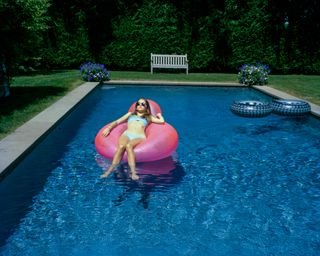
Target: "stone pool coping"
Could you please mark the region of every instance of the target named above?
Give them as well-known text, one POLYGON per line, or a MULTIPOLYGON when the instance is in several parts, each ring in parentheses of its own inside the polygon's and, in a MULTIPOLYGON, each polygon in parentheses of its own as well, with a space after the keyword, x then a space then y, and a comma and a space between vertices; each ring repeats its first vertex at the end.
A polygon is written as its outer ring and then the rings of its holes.
MULTIPOLYGON (((256 89, 266 94, 275 98, 284 99, 292 99, 301 100, 301 99, 284 92, 278 90, 268 86, 252 86, 256 89)), ((310 102, 303 100, 309 103, 311 107, 311 114, 312 114, 317 117, 320 118, 320 106, 310 102)))
MULTIPOLYGON (((94 83, 86 82, 67 94, 49 107, 21 126, 0 141, 0 177, 3 176, 19 162, 43 137, 79 103, 83 99, 94 89, 98 86, 98 83, 94 83)), ((173 85, 177 86, 181 85, 188 86, 203 86, 208 87, 213 86, 226 87, 247 87, 238 83, 208 82, 184 82, 162 81, 157 81, 121 80, 105 82, 103 86, 130 85, 173 85)), ((297 99, 296 97, 267 86, 254 86, 254 88, 275 98, 292 99, 297 99)), ((311 107, 311 111, 313 115, 320 117, 320 106, 310 103, 311 107)))
POLYGON ((90 83, 88 82, 83 84, 66 94, 66 95, 18 128, 12 133, 0 140, 0 177, 4 175, 20 161, 41 139, 45 135, 54 127, 56 123, 62 119, 87 95, 99 84, 97 83, 90 83))
POLYGON ((229 86, 233 87, 246 87, 245 85, 237 83, 229 82, 195 82, 179 81, 159 80, 117 80, 113 81, 110 81, 103 84, 106 85, 146 85, 144 86, 151 85, 155 85, 164 86, 168 85, 177 86, 201 86, 208 87, 212 86, 221 87, 229 86))

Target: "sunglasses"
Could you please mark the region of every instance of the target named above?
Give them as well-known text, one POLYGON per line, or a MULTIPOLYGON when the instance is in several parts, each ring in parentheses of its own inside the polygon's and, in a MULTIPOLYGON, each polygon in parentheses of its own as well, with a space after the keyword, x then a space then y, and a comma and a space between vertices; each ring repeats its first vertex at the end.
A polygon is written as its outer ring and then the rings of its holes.
POLYGON ((146 107, 146 103, 142 102, 138 102, 137 101, 136 106, 139 106, 146 107))

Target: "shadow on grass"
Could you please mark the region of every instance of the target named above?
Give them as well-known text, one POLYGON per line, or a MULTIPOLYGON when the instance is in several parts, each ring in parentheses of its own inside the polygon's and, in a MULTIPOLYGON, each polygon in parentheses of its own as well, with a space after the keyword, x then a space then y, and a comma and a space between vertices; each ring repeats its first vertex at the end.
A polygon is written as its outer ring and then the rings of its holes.
POLYGON ((11 87, 10 90, 11 95, 6 98, 0 98, 0 116, 4 116, 9 115, 14 111, 23 109, 31 104, 35 104, 39 101, 52 97, 61 95, 67 91, 67 88, 56 87, 52 86, 46 87, 11 87))

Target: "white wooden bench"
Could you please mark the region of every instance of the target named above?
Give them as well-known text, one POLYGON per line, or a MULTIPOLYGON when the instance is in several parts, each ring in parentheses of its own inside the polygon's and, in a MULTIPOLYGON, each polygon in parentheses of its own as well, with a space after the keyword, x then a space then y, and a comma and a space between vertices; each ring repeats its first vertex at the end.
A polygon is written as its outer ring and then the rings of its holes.
POLYGON ((153 74, 153 69, 156 68, 171 68, 182 69, 186 69, 186 73, 188 76, 188 65, 187 54, 185 55, 170 55, 156 54, 152 54, 151 52, 151 74, 153 74))

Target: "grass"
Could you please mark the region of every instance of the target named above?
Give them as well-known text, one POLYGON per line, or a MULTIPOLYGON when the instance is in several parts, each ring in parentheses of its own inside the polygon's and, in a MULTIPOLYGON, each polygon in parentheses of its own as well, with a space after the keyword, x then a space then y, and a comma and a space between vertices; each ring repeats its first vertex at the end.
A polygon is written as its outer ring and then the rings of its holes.
POLYGON ((152 74, 149 72, 131 72, 115 71, 111 71, 111 79, 114 80, 151 80, 174 81, 180 81, 185 82, 189 81, 202 82, 228 82, 237 83, 237 75, 233 74, 217 73, 190 73, 187 75, 184 73, 156 73, 152 74))
POLYGON ((303 99, 316 104, 320 106, 320 76, 295 75, 271 75, 269 81, 269 86, 284 92, 286 92, 301 99, 303 99))
POLYGON ((84 82, 79 77, 79 71, 66 71, 64 72, 59 72, 46 75, 24 76, 14 78, 14 80, 10 88, 11 94, 8 98, 0 98, 0 139, 1 139, 29 120, 63 96, 69 91, 73 89, 84 82))
MULTIPOLYGON (((14 78, 11 88, 11 96, 4 99, 0 99, 0 140, 4 137, 63 96, 68 92, 83 83, 78 70, 71 70, 44 75, 24 76, 14 78)), ((228 82, 237 83, 237 74, 210 73, 191 73, 188 75, 181 73, 169 73, 157 72, 152 75, 150 72, 139 72, 111 71, 111 80, 151 80, 174 81, 217 82, 228 82)), ((288 75, 271 75, 269 79, 269 86, 288 93, 295 96, 320 105, 320 76, 288 75)))

